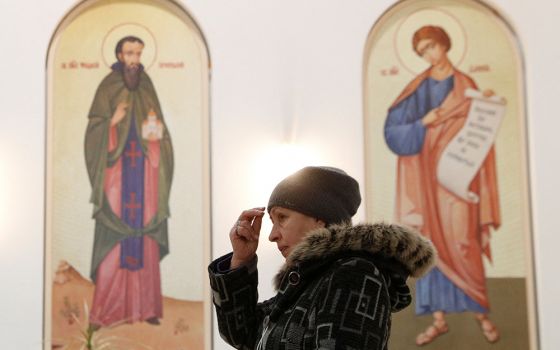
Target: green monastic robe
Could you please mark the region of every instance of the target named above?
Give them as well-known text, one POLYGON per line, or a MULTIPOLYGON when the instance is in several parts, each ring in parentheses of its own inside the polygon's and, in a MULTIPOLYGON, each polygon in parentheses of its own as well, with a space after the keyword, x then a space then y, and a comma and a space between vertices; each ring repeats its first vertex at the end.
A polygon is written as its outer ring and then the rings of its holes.
POLYGON ((170 215, 169 206, 169 196, 173 171, 173 153, 170 136, 165 125, 159 102, 153 85, 147 74, 142 70, 139 85, 135 90, 129 90, 125 84, 121 70, 113 70, 101 83, 98 88, 88 116, 89 120, 85 138, 85 158, 92 190, 90 201, 94 205, 93 216, 95 223, 95 232, 94 245, 91 269, 91 278, 95 281, 97 267, 112 248, 126 237, 148 235, 158 243, 160 250, 160 260, 169 253, 167 219, 170 215), (138 139, 142 141, 142 151, 147 158, 147 140, 143 140, 141 136, 142 124, 151 108, 155 111, 159 119, 164 125, 163 137, 160 141, 160 156, 158 178, 158 203, 157 212, 152 220, 142 229, 133 229, 122 221, 112 210, 104 192, 104 185, 105 169, 114 165, 120 158, 123 152, 131 123, 135 123, 138 139), (116 125, 118 143, 116 148, 108 153, 108 144, 111 119, 118 104, 125 100, 128 104, 126 117, 116 125))

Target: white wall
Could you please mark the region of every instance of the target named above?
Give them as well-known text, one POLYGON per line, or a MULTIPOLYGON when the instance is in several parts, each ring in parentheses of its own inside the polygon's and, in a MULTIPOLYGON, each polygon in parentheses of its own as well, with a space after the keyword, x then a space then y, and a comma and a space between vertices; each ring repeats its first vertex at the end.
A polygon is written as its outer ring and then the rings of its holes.
MULTIPOLYGON (((270 184, 263 182, 260 168, 254 164, 263 161, 263 153, 274 144, 290 139, 302 144, 312 151, 311 162, 327 163, 344 168, 363 184, 361 85, 362 53, 366 37, 374 21, 393 2, 389 0, 258 0, 183 0, 198 22, 208 41, 213 65, 212 98, 212 154, 214 257, 228 251, 227 232, 242 208, 266 204, 270 184)), ((45 64, 49 40, 59 20, 73 4, 72 0, 43 1, 37 0, 20 1, 0 0, 0 41, 3 45, 0 60, 0 333, 3 349, 40 349, 42 333, 43 195, 44 156, 45 64)), ((496 0, 495 4, 509 17, 520 36, 526 56, 530 128, 534 216, 540 329, 542 349, 560 349, 560 333, 556 329, 560 313, 560 283, 555 274, 557 248, 560 240, 554 219, 558 214, 556 202, 560 195, 557 134, 560 124, 554 102, 560 91, 556 84, 560 74, 560 49, 556 33, 560 32, 560 5, 550 0, 496 0)), ((270 260, 263 271, 271 277, 280 260, 270 260)), ((227 348, 216 334, 216 349, 227 348)), ((260 284, 267 285, 270 278, 263 277, 260 284)), ((270 288, 263 288, 262 294, 270 294, 270 288)), ((363 218, 363 210, 358 213, 358 219, 363 218)))

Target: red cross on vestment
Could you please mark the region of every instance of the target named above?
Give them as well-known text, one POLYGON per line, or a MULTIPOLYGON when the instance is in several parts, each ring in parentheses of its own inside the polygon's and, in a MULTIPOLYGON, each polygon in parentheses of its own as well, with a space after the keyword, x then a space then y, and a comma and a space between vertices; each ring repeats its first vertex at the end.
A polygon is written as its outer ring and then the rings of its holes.
POLYGON ((125 208, 130 210, 129 212, 129 216, 130 220, 135 220, 136 214, 136 210, 141 208, 141 204, 140 202, 136 202, 136 193, 131 191, 130 196, 130 201, 129 203, 125 203, 125 208))
POLYGON ((136 143, 135 139, 130 141, 131 149, 130 151, 125 152, 125 156, 131 158, 131 167, 136 167, 136 158, 141 156, 142 154, 141 152, 136 150, 136 143))
POLYGON ((125 259, 127 263, 128 264, 132 266, 134 266, 138 265, 139 262, 138 259, 135 258, 130 256, 126 256, 125 259))

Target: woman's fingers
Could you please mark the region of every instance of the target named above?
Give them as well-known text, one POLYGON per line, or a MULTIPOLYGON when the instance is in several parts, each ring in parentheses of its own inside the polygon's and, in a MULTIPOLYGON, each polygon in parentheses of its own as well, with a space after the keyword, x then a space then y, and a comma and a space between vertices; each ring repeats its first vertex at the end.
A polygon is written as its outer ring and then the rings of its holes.
POLYGON ((256 208, 245 210, 241 213, 237 222, 236 223, 236 234, 248 240, 258 240, 262 221, 262 217, 264 216, 264 207, 256 207, 256 208))
POLYGON ((263 216, 257 216, 254 220, 252 225, 253 227, 253 232, 255 232, 255 239, 259 239, 257 238, 259 237, 262 223, 263 216))
POLYGON ((250 241, 254 239, 254 235, 253 234, 251 225, 249 221, 245 220, 239 220, 236 224, 236 231, 237 235, 242 237, 250 241))
POLYGON ((262 222, 262 216, 259 216, 254 219, 252 224, 250 221, 242 220, 238 221, 236 229, 236 233, 240 236, 248 240, 258 240, 259 238, 261 222, 262 222))
POLYGON ((240 220, 247 220, 251 222, 252 222, 255 217, 264 215, 264 207, 257 207, 251 209, 245 210, 240 214, 239 219, 240 220))

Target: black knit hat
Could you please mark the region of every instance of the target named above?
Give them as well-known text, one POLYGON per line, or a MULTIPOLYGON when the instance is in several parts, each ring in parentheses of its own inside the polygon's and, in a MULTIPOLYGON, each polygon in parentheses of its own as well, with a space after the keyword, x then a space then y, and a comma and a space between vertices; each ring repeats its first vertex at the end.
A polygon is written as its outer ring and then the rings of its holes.
POLYGON ((324 221, 327 225, 350 222, 352 216, 356 213, 361 201, 358 182, 341 169, 330 167, 305 167, 281 181, 275 188, 270 197, 267 208, 268 212, 275 206, 287 208, 324 221))

